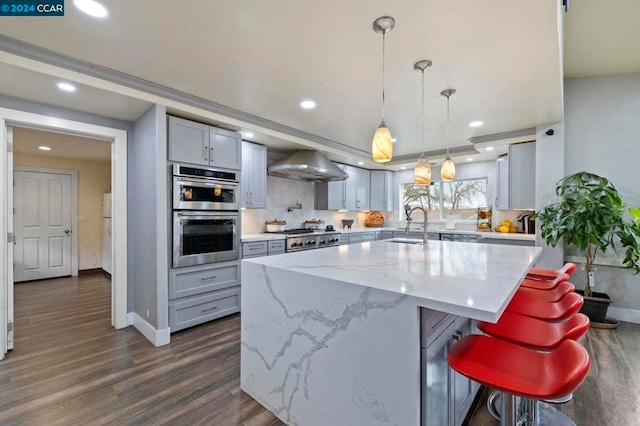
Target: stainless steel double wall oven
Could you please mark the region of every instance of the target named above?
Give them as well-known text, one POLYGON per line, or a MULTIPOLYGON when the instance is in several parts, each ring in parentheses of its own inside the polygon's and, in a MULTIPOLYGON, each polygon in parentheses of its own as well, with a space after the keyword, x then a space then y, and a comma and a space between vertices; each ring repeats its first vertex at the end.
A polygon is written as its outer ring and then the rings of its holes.
POLYGON ((239 172, 233 171, 173 164, 173 268, 234 260, 239 258, 240 221, 239 208, 239 172))

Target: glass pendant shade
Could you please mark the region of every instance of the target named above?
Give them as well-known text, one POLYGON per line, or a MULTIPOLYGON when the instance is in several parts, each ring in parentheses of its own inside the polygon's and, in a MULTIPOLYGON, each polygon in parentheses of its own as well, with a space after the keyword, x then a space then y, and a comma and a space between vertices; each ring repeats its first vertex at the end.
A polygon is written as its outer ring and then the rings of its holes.
POLYGON ((383 163, 388 162, 392 159, 393 149, 392 135, 383 120, 375 132, 372 144, 372 150, 373 160, 378 163, 383 163))
POLYGON ((455 165, 452 159, 448 155, 441 167, 441 180, 445 182, 449 182, 455 180, 455 165))
POLYGON ((421 157, 418 161, 415 168, 414 173, 414 183, 417 185, 431 185, 431 177, 432 173, 431 168, 429 163, 426 159, 421 157))

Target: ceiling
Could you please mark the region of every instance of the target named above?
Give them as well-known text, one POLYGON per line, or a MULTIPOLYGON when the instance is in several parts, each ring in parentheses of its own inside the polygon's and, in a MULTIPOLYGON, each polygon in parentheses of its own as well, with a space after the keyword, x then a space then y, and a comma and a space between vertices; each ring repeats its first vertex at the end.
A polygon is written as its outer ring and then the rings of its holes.
MULTIPOLYGON (((372 31, 372 22, 382 14, 396 18, 396 28, 387 35, 385 73, 386 107, 385 120, 396 140, 394 155, 417 155, 422 149, 420 133, 420 74, 412 68, 417 59, 431 59, 434 65, 425 71, 425 152, 446 149, 446 101, 439 91, 452 87, 458 91, 451 99, 450 147, 466 147, 473 151, 469 138, 535 127, 562 120, 562 70, 557 3, 553 0, 530 2, 459 0, 454 7, 448 0, 368 0, 315 2, 192 0, 189 8, 176 8, 174 2, 142 1, 105 3, 111 15, 103 21, 85 16, 68 1, 64 18, 27 17, 4 19, 0 34, 87 62, 115 70, 189 94, 362 151, 362 155, 336 151, 329 157, 351 163, 363 159, 371 167, 369 155, 372 135, 381 120, 382 36, 372 31), (319 104, 314 110, 303 110, 297 105, 308 97, 319 104), (484 120, 483 127, 469 128, 469 121, 484 120)), ((71 95, 53 88, 64 73, 33 65, 32 61, 13 58, 0 64, 0 94, 57 105, 133 122, 153 102, 123 90, 119 91, 111 84, 89 81, 69 72, 66 79, 80 81, 79 90, 71 95)), ((591 65, 572 52, 586 49, 582 35, 593 27, 592 19, 617 13, 629 16, 618 4, 634 4, 634 0, 616 0, 616 7, 604 8, 598 0, 576 0, 565 17, 565 67, 575 75, 589 75, 591 65)), ((307 141, 256 131, 252 140, 285 150, 307 141)), ((459 161, 494 158, 499 150, 455 157, 459 161)), ((619 42, 621 52, 638 51, 637 36, 627 38, 626 51, 619 42)), ((624 27, 631 18, 609 25, 610 20, 602 20, 603 27, 624 27)), ((619 63, 611 58, 604 73, 615 73, 619 63)), ((250 124, 243 126, 229 122, 229 128, 254 130, 250 124)), ((605 51, 614 30, 607 30, 610 37, 598 43, 605 51)))
POLYGON ((111 155, 111 142, 61 133, 57 133, 33 129, 16 127, 13 132, 14 148, 14 152, 24 154, 75 159, 79 160, 102 161, 110 161, 111 155), (46 151, 39 149, 40 146, 47 146, 52 150, 46 151))

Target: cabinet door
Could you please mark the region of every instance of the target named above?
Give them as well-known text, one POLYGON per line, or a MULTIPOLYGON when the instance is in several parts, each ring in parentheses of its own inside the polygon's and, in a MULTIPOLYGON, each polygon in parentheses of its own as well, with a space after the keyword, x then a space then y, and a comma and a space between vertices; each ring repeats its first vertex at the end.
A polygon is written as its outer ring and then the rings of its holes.
POLYGON ((350 166, 346 166, 345 172, 350 176, 345 180, 345 201, 346 209, 351 211, 358 210, 357 204, 356 193, 358 184, 357 183, 359 176, 357 172, 358 170, 357 168, 350 166))
MULTIPOLYGON (((352 177, 350 177, 345 180, 341 181, 332 181, 327 183, 327 204, 329 210, 340 210, 347 209, 346 190, 346 182, 352 177)), ((347 166, 340 164, 336 164, 340 169, 348 173, 347 166)))
POLYGON ((449 387, 449 379, 450 373, 447 358, 450 342, 450 335, 447 330, 442 334, 426 348, 422 348, 422 402, 421 406, 422 412, 422 426, 443 426, 450 425, 453 419, 450 412, 449 387))
POLYGON ((209 164, 214 167, 218 167, 230 169, 240 170, 242 162, 241 149, 241 138, 239 133, 213 127, 209 127, 209 144, 210 150, 209 159, 209 164))
MULTIPOLYGON (((475 390, 474 382, 468 378, 458 373, 450 368, 450 378, 449 382, 450 388, 450 402, 453 413, 453 425, 461 425, 471 405, 475 396, 474 388, 475 390)), ((452 346, 461 338, 472 333, 472 323, 469 318, 459 317, 453 325, 453 335, 450 342, 452 346)))
POLYGON ((372 170, 370 173, 370 209, 372 210, 393 211, 393 206, 392 200, 393 196, 393 172, 389 171, 384 171, 372 170))
POLYGON ((370 171, 363 169, 357 169, 358 178, 356 188, 356 206, 357 210, 370 210, 370 171))
POLYGON ((509 209, 535 209, 535 142, 529 142, 509 145, 509 209))
POLYGON ((189 163, 203 165, 209 165, 209 126, 204 124, 191 121, 176 117, 168 116, 168 144, 169 148, 168 161, 189 163))
POLYGON ((248 142, 242 142, 242 206, 249 208, 266 208, 267 190, 266 157, 266 147, 248 142))
POLYGON ((496 209, 501 210, 509 209, 509 160, 507 155, 498 159, 496 163, 496 196, 495 205, 496 209))

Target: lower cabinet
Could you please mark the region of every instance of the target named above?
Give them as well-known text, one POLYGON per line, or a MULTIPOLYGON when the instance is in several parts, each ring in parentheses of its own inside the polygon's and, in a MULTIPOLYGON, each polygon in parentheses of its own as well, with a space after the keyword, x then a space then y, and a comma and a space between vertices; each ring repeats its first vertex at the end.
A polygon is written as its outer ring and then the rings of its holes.
POLYGON ((475 325, 473 321, 469 319, 439 312, 423 309, 421 314, 422 318, 421 380, 422 386, 422 426, 457 426, 462 424, 479 388, 478 384, 452 370, 447 364, 447 356, 452 346, 462 337, 472 333, 475 325))
POLYGON ((375 239, 375 232, 361 232, 363 233, 358 233, 348 234, 349 242, 349 244, 353 244, 358 243, 369 241, 374 241, 375 239))
POLYGON ((212 264, 172 269, 169 274, 169 325, 172 332, 196 325, 235 313, 240 311, 240 261, 230 261, 212 264))

